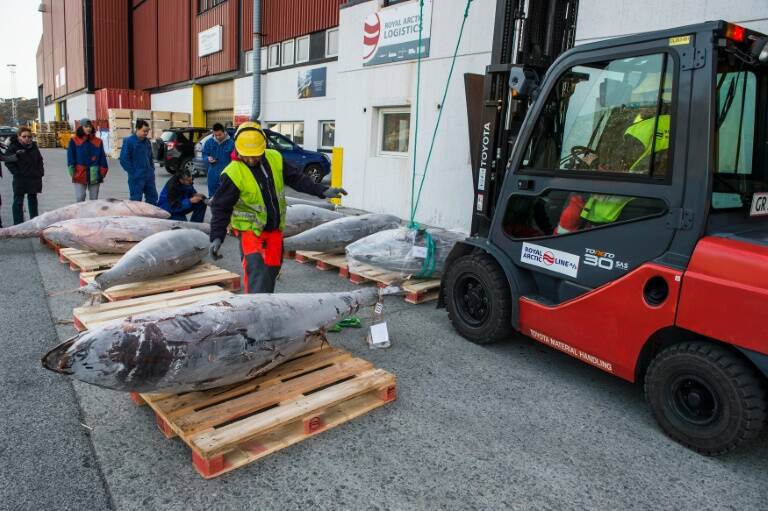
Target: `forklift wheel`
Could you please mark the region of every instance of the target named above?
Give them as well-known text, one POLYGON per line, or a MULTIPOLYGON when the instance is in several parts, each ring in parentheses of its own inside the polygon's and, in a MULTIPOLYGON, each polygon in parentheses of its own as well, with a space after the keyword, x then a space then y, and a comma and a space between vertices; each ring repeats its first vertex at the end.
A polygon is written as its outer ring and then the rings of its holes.
POLYGON ((710 456, 723 454, 734 449, 743 442, 757 436, 764 426, 768 407, 768 397, 763 380, 751 366, 727 349, 709 342, 697 341, 678 344, 661 351, 652 361, 645 376, 645 390, 646 398, 658 423, 671 438, 702 454, 710 456))
POLYGON ((448 315, 455 329, 463 336, 472 342, 479 344, 486 344, 509 337, 514 332, 511 323, 512 300, 508 282, 503 272, 494 259, 486 254, 471 254, 455 259, 446 276, 445 293, 448 315))

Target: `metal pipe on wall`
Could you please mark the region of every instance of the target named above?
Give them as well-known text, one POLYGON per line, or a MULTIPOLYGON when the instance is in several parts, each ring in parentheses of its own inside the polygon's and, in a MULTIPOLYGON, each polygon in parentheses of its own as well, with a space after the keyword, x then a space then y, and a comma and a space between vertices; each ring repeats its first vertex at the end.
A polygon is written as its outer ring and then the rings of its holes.
POLYGON ((252 79, 252 103, 251 120, 256 121, 260 118, 261 94, 261 4, 261 0, 253 0, 253 53, 252 60, 253 64, 252 69, 253 74, 252 79))

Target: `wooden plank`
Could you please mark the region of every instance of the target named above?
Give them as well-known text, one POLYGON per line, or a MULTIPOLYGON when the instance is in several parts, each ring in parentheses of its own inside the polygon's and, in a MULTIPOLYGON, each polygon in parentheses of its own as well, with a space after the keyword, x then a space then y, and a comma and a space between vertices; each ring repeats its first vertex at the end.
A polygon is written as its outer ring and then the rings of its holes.
POLYGON ((171 310, 195 303, 203 299, 222 298, 233 296, 231 292, 225 290, 218 286, 207 286, 188 290, 153 295, 137 298, 104 303, 92 306, 79 307, 72 311, 76 326, 88 329, 98 324, 117 319, 121 319, 133 315, 162 310, 171 310))
POLYGON ((302 396, 288 403, 284 403, 280 406, 256 415, 237 421, 214 430, 201 433, 192 438, 190 446, 204 456, 211 457, 228 449, 233 445, 251 438, 293 420, 299 419, 310 410, 325 409, 365 393, 375 388, 381 388, 394 384, 394 376, 381 369, 372 369, 350 380, 333 386, 307 396, 302 396))
POLYGON ((362 359, 350 358, 325 368, 316 370, 307 374, 257 392, 252 392, 177 418, 174 422, 178 429, 179 435, 186 438, 190 435, 203 431, 211 429, 215 426, 243 417, 263 409, 301 396, 306 392, 334 383, 371 368, 373 364, 362 359))
MULTIPOLYGON (((202 263, 181 273, 149 281, 138 282, 114 286, 101 293, 109 300, 113 301, 161 293, 169 291, 176 291, 214 284, 221 284, 230 289, 235 290, 239 288, 240 276, 216 266, 205 263, 202 263)), ((81 273, 81 284, 90 284, 101 271, 94 271, 81 273)))
POLYGON ((59 252, 61 262, 69 263, 71 269, 75 271, 90 271, 110 268, 119 261, 123 254, 102 254, 70 248, 63 248, 59 252))

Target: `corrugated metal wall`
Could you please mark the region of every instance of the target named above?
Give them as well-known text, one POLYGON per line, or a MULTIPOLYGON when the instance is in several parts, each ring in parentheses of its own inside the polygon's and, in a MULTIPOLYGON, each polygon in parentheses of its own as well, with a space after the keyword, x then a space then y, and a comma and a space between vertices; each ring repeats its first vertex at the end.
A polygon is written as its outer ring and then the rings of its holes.
POLYGON ((163 0, 158 3, 158 46, 157 50, 158 56, 158 85, 162 86, 190 79, 191 53, 190 49, 191 41, 190 35, 191 25, 191 6, 189 0, 163 0))
POLYGON ((82 0, 64 0, 65 8, 66 72, 66 93, 69 94, 80 90, 86 87, 85 70, 84 33, 83 4, 82 0))
POLYGON ((43 38, 41 36, 36 52, 36 81, 37 85, 43 84, 44 78, 43 42, 43 38))
POLYGON ((54 92, 53 51, 53 44, 52 11, 51 0, 43 0, 44 7, 43 20, 43 71, 44 97, 53 96, 54 92))
MULTIPOLYGON (((192 49, 193 77, 198 78, 236 70, 238 66, 238 8, 239 2, 235 0, 229 0, 201 14, 193 16, 190 43, 192 49), (198 58, 198 33, 217 25, 222 25, 222 51, 204 57, 198 58)), ((197 12, 198 0, 189 0, 193 12, 197 12)))
POLYGON ((107 88, 129 88, 129 76, 128 47, 129 43, 128 26, 128 7, 125 0, 93 0, 92 5, 93 63, 94 89, 107 88))
POLYGON ((133 65, 134 83, 133 88, 138 89, 154 88, 158 86, 158 80, 157 11, 157 0, 146 0, 133 10, 133 65))
POLYGON ((67 82, 66 69, 65 16, 64 3, 62 0, 52 2, 51 8, 52 28, 53 58, 53 88, 55 97, 66 95, 66 80, 67 82), (61 84, 62 68, 64 71, 64 85, 61 84))
MULTIPOLYGON (((262 0, 262 29, 264 36, 262 44, 266 45, 303 35, 337 26, 339 22, 339 7, 347 0, 262 0)), ((244 51, 252 49, 252 0, 242 0, 243 17, 241 45, 244 51)))

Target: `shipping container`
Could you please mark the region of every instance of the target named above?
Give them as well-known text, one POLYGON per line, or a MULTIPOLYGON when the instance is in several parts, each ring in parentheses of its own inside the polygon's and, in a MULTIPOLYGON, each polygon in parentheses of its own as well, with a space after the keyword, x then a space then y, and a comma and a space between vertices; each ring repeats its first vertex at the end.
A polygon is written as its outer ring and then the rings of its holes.
POLYGON ((158 49, 157 42, 158 38, 157 13, 157 0, 145 0, 132 11, 133 39, 133 88, 140 89, 156 88, 158 84, 158 49))
POLYGON ((190 35, 191 25, 191 6, 189 0, 163 0, 157 4, 157 25, 159 29, 157 42, 158 66, 158 85, 162 86, 184 81, 190 79, 191 54, 190 47, 192 43, 190 35))
POLYGON ((133 109, 150 110, 151 106, 151 96, 149 92, 140 90, 120 89, 100 89, 95 92, 96 118, 102 120, 108 118, 108 109, 133 109))
POLYGON ((83 12, 83 0, 64 0, 65 22, 65 45, 66 49, 65 54, 66 58, 65 62, 66 76, 66 95, 83 89, 86 87, 85 66, 85 55, 84 42, 85 38, 83 12))
POLYGON ((192 49, 193 77, 198 78, 236 70, 238 66, 239 57, 238 52, 238 34, 239 30, 238 7, 240 2, 233 0, 226 1, 202 13, 198 13, 199 0, 189 0, 192 11, 192 31, 190 44, 192 49), (212 29, 221 26, 221 50, 211 54, 198 58, 198 47, 199 33, 212 29))
MULTIPOLYGON (((262 29, 263 35, 262 44, 267 45, 337 26, 339 22, 339 7, 347 0, 262 0, 262 29), (295 13, 302 13, 298 17, 295 13)), ((252 0, 242 0, 242 11, 241 44, 243 51, 252 49, 252 19, 253 4, 252 0)))
POLYGON ((91 8, 92 59, 93 89, 110 88, 129 88, 129 41, 128 20, 129 10, 124 0, 98 0, 90 2, 91 8))

